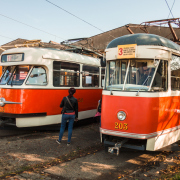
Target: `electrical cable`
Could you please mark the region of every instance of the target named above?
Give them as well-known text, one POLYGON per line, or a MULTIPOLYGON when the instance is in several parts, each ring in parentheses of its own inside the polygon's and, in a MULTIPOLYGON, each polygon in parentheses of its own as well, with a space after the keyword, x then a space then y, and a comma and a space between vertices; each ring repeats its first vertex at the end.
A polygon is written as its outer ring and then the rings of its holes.
POLYGON ((12 38, 1 35, 0 36, 5 38, 15 40, 12 38))
POLYGON ((68 11, 53 3, 47 0, 44 0, 51 4, 55 6, 69 14, 84 22, 93 27, 101 31, 101 32, 105 32, 104 31, 95 26, 88 22, 84 20, 73 14, 68 11))
MULTIPOLYGON (((57 5, 53 3, 48 0, 44 0, 51 4, 62 10, 71 15, 82 21, 87 24, 95 28, 104 33, 106 31, 104 31, 90 23, 75 15, 68 11, 57 5)), ((115 38, 115 37, 110 34, 108 35, 112 37, 115 38)))
MULTIPOLYGON (((174 0, 173 4, 171 8, 171 13, 172 11, 172 9, 174 5, 175 1, 176 0, 174 0)), ((170 15, 170 11, 168 17, 168 19, 170 15)))
POLYGON ((168 7, 173 18, 174 18, 174 17, 169 6, 167 2, 167 0, 165 0, 166 3, 168 7))
POLYGON ((56 37, 61 39, 66 40, 64 38, 56 36, 56 35, 50 33, 45 31, 32 26, 19 21, 9 17, 2 14, 0 14, 0 16, 2 16, 9 19, 19 23, 27 26, 40 31, 45 33, 56 37))

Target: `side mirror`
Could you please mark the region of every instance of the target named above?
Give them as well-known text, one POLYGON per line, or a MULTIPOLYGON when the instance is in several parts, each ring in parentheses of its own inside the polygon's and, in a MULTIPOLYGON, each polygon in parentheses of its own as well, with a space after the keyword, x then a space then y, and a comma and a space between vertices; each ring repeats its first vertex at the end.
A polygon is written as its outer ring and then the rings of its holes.
POLYGON ((106 67, 106 58, 102 57, 100 57, 101 68, 102 67, 106 67))
POLYGON ((154 59, 154 62, 153 63, 155 67, 159 65, 159 60, 158 59, 154 59))

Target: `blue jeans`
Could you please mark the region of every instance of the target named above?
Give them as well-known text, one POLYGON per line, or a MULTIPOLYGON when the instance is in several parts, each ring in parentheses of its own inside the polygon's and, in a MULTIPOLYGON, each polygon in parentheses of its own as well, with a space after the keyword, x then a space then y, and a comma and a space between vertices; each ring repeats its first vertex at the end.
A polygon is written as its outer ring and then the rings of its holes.
POLYGON ((64 131, 66 127, 67 120, 69 120, 68 127, 68 143, 70 143, 72 134, 73 127, 75 116, 76 115, 72 115, 62 114, 62 120, 60 130, 59 136, 59 140, 60 142, 64 133, 64 131))

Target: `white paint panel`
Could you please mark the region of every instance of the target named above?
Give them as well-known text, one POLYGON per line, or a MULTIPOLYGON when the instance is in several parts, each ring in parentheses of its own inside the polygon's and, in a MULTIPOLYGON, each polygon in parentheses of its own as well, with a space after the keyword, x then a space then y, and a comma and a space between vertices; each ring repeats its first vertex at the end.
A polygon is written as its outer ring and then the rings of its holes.
POLYGON ((24 61, 14 62, 12 62, 0 63, 1 66, 18 65, 29 64, 40 65, 44 65, 48 66, 47 62, 49 63, 54 60, 63 60, 69 62, 74 62, 78 63, 87 64, 100 67, 100 61, 99 59, 88 56, 83 55, 66 51, 60 50, 54 50, 46 48, 13 48, 3 52, 2 55, 5 54, 22 53, 26 54, 24 56, 24 61))
POLYGON ((20 118, 16 118, 16 126, 19 127, 26 127, 41 126, 46 125, 57 124, 61 123, 61 119, 62 115, 54 115, 50 116, 40 117, 36 117, 20 118))
POLYGON ((78 113, 78 119, 80 120, 88 118, 94 117, 96 113, 96 109, 92 109, 94 110, 83 111, 78 113))
POLYGON ((105 90, 104 89, 102 93, 103 95, 118 96, 133 97, 137 97, 137 98, 140 97, 165 97, 176 96, 180 96, 180 91, 175 91, 159 92, 139 92, 139 95, 137 96, 136 95, 137 92, 130 92, 116 91, 112 91, 112 93, 113 95, 110 94, 110 91, 105 90))
POLYGON ((160 136, 154 137, 156 138, 151 138, 147 140, 146 150, 153 151, 157 150, 172 144, 180 140, 180 129, 177 130, 166 134, 164 134, 160 136))
MULTIPOLYGON (((61 123, 61 121, 62 115, 60 114, 58 115, 54 115, 42 117, 36 117, 20 118, 16 118, 16 126, 19 127, 26 127, 41 126, 46 125, 57 124, 61 123)), ((96 109, 92 109, 94 110, 83 111, 78 113, 78 119, 80 120, 88 118, 94 117, 96 113, 96 109)))
MULTIPOLYGON (((142 45, 141 46, 137 46, 136 51, 136 58, 143 59, 154 59, 154 58, 158 59, 169 60, 170 58, 169 52, 173 52, 175 54, 179 54, 179 52, 175 50, 165 47, 159 46, 158 46, 142 45)), ((106 60, 112 60, 117 59, 118 52, 117 47, 113 48, 110 48, 105 50, 106 52, 106 60)))

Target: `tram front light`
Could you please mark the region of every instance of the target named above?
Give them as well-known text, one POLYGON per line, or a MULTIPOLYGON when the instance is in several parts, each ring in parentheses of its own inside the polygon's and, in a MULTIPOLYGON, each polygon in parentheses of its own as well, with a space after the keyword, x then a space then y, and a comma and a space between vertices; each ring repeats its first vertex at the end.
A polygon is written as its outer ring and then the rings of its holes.
POLYGON ((126 119, 126 113, 123 111, 119 111, 117 114, 117 118, 122 121, 126 119))

